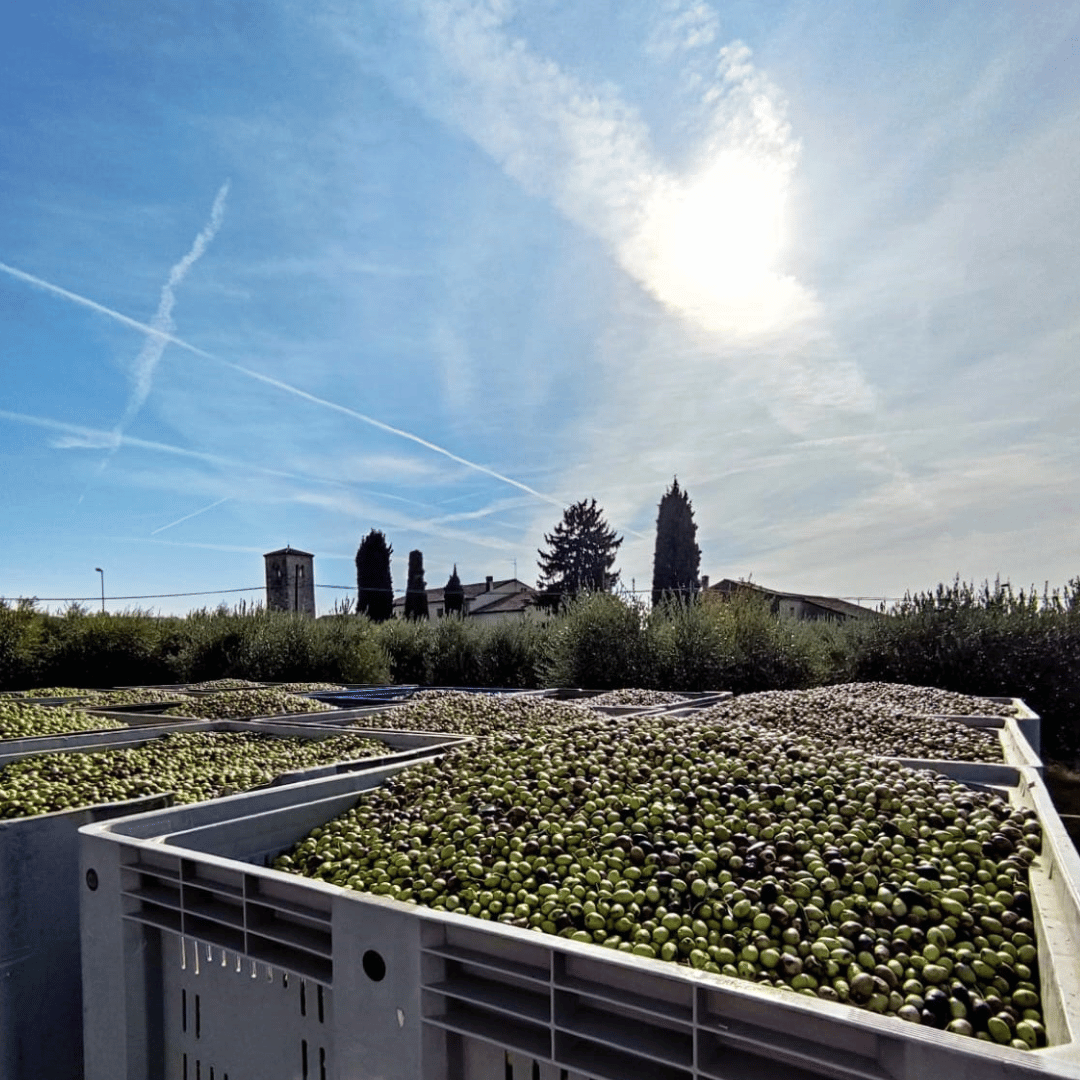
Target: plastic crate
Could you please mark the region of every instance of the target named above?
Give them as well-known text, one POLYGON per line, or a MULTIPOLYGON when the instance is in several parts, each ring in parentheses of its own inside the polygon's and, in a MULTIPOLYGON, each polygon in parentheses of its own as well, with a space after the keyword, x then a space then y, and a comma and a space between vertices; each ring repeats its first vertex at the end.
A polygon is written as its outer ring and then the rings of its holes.
MULTIPOLYGON (((78 830, 83 824, 128 815, 141 808, 166 807, 171 801, 167 793, 123 802, 0 821, 0 1080, 72 1079, 82 1075, 82 1018, 79 925, 78 830)), ((0 766, 25 757, 64 751, 90 752, 136 746, 173 732, 226 731, 321 739, 340 733, 337 729, 227 721, 200 721, 159 727, 38 737, 0 743, 0 766)), ((358 730, 349 734, 366 735, 388 744, 387 755, 311 767, 298 773, 282 774, 272 782, 277 785, 383 764, 399 767, 464 740, 461 736, 358 730)))
MULTIPOLYGON (((988 700, 1010 703, 1017 707, 1017 717, 965 715, 934 715, 932 719, 961 723, 967 726, 996 730, 1002 754, 1001 762, 971 762, 946 759, 898 758, 902 765, 915 769, 930 769, 946 773, 963 782, 989 784, 1010 787, 1019 783, 1019 769, 1032 768, 1041 775, 1045 769, 1038 752, 1038 731, 1039 717, 1019 699, 1000 698, 988 700)), ((613 707, 596 707, 595 711, 615 715, 637 712, 647 715, 667 715, 680 718, 692 717, 695 712, 709 707, 732 695, 724 694, 700 703, 689 705, 658 706, 650 709, 632 710, 613 707)))
MULTIPOLYGON (((375 712, 384 711, 391 706, 369 706, 362 708, 347 708, 337 707, 332 711, 264 715, 247 718, 234 718, 232 722, 249 724, 258 723, 313 724, 319 726, 339 726, 356 721, 375 712)), ((187 725, 194 721, 206 719, 192 716, 164 716, 164 709, 171 706, 164 703, 161 708, 136 707, 131 709, 111 708, 86 708, 87 713, 120 720, 132 726, 149 724, 176 723, 187 725)), ((172 703, 183 705, 183 702, 172 703)))
MULTIPOLYGON (((1019 730, 1036 756, 1041 755, 1041 718, 1022 699, 1006 697, 990 697, 985 700, 998 704, 1008 704, 1014 707, 1016 714, 1014 719, 1019 730)), ((942 714, 942 718, 962 720, 966 722, 993 721, 1001 718, 994 716, 956 716, 942 714)))
POLYGON ((913 768, 929 768, 968 782, 1013 786, 1018 783, 1020 770, 1028 768, 1041 775, 1043 771, 1043 764, 1014 718, 957 716, 939 717, 939 719, 996 730, 1003 756, 1003 762, 972 762, 937 759, 899 759, 903 765, 913 768))
POLYGON ((1027 1053, 766 987, 516 928, 361 894, 270 870, 266 863, 386 777, 379 769, 82 829, 82 908, 87 1080, 143 1075, 174 1080, 377 1077, 383 1080, 757 1080, 781 1076, 790 1080, 965 1080, 1080 1076, 1080 971, 1075 952, 1080 926, 1080 865, 1037 773, 1024 769, 1008 797, 1036 808, 1044 827, 1044 849, 1030 872, 1049 1048, 1027 1053))
POLYGON ((403 685, 400 686, 364 687, 338 691, 315 692, 305 695, 320 701, 341 707, 358 707, 367 704, 381 704, 407 700, 420 688, 415 685, 403 685))

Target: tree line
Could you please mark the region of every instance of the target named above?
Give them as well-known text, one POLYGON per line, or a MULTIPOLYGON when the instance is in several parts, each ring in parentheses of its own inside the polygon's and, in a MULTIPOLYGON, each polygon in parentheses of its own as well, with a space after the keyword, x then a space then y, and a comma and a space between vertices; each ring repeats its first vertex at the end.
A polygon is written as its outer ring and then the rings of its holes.
MULTIPOLYGON (((544 534, 546 548, 538 549, 540 577, 537 583, 537 605, 552 613, 586 593, 612 592, 621 576, 614 566, 623 539, 608 524, 594 498, 569 505, 551 533, 544 534)), ((660 501, 657 518, 652 588, 652 603, 657 606, 667 598, 690 598, 699 592, 700 550, 696 542, 697 529, 688 493, 679 487, 677 476, 660 501)), ((390 562, 393 549, 383 532, 374 528, 363 538, 356 555, 357 585, 357 611, 376 622, 392 618, 394 599, 390 562)), ((422 551, 410 551, 404 615, 409 619, 426 619, 429 615, 422 551)), ((465 593, 455 566, 444 588, 444 607, 447 615, 463 612, 465 593)))

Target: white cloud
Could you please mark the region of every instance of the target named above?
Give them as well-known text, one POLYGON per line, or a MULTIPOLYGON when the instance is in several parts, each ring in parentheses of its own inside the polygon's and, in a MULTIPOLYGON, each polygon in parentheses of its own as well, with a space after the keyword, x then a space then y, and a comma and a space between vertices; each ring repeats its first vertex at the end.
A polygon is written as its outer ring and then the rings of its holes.
POLYGON ((698 0, 665 0, 661 8, 661 17, 657 20, 646 45, 646 50, 651 56, 665 61, 670 60, 676 52, 702 48, 710 45, 715 41, 720 29, 719 17, 709 5, 698 0))

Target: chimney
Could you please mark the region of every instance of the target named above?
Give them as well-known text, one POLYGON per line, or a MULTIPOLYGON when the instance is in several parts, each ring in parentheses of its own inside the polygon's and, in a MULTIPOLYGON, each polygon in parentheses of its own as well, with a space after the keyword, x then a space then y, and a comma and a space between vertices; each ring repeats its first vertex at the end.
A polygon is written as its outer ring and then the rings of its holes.
POLYGON ((492 592, 493 582, 493 576, 486 576, 486 583, 485 592, 492 592))
POLYGON ((701 586, 701 590, 704 591, 709 588, 709 575, 701 575, 700 580, 701 586))

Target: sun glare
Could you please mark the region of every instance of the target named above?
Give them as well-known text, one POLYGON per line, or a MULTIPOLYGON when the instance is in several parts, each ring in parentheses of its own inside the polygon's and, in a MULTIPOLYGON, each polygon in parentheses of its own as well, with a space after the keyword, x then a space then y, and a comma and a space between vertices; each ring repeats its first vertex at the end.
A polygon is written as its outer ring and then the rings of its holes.
POLYGON ((700 172, 686 179, 669 177, 660 182, 645 210, 643 224, 631 256, 643 280, 661 301, 683 312, 708 329, 739 334, 769 331, 801 315, 807 298, 796 282, 776 272, 782 242, 787 171, 742 151, 724 151, 700 172))

